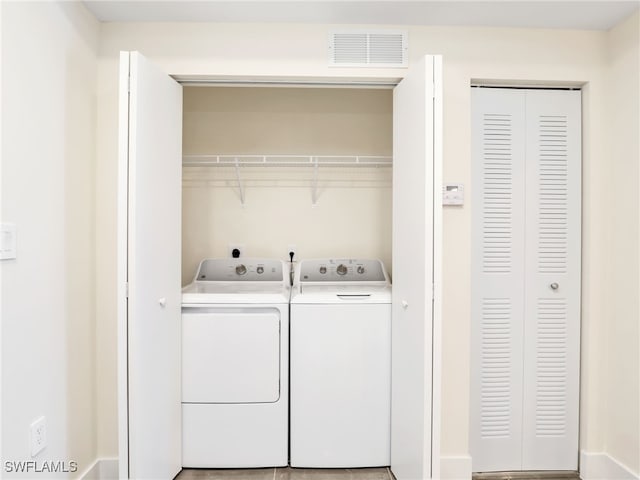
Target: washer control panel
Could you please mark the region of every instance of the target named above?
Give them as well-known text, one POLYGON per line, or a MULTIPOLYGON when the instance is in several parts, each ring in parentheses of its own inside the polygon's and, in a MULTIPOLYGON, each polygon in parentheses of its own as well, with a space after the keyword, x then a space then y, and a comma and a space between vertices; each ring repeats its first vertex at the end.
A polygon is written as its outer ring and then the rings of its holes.
POLYGON ((298 268, 300 269, 300 282, 384 282, 387 280, 382 263, 378 260, 372 259, 320 259, 318 260, 305 260, 301 262, 298 268))
POLYGON ((200 282, 213 281, 254 281, 283 281, 284 277, 283 261, 278 260, 242 258, 223 258, 219 259, 206 259, 201 262, 195 280, 200 282))

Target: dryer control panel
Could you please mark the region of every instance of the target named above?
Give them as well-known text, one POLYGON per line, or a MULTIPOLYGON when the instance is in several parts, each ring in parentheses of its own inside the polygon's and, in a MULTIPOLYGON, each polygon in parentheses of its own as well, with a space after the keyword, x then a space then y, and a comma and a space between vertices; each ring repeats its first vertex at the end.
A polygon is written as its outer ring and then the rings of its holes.
POLYGON ((387 277, 383 265, 380 260, 372 259, 317 259, 301 261, 299 265, 299 279, 300 283, 309 282, 387 282, 387 277))
POLYGON ((206 259, 201 262, 198 269, 195 280, 197 282, 219 281, 228 282, 259 282, 266 281, 273 282, 275 281, 282 282, 285 277, 283 262, 279 260, 252 258, 219 258, 217 259, 206 259))

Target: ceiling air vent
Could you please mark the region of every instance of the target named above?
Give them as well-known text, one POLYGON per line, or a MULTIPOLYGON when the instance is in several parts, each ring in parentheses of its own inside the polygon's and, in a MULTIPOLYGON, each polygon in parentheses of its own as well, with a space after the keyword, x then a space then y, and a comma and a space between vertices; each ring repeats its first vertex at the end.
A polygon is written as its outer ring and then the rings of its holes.
POLYGON ((406 31, 393 31, 387 30, 369 31, 356 30, 352 31, 334 31, 329 33, 329 66, 356 67, 380 67, 395 68, 408 66, 407 56, 408 44, 406 31))

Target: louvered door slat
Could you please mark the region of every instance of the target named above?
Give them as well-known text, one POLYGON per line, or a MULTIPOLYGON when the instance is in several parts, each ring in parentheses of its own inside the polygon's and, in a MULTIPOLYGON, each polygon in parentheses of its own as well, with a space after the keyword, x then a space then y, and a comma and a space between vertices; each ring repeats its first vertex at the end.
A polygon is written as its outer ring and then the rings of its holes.
POLYGON ((528 244, 526 252, 526 281, 524 343, 524 391, 523 458, 522 469, 527 470, 577 470, 579 384, 580 294, 580 188, 581 176, 580 91, 527 91, 527 191, 526 232, 528 244))
POLYGON ((524 249, 524 224, 522 212, 524 208, 524 98, 516 90, 510 95, 497 95, 495 91, 484 89, 473 89, 472 114, 473 129, 472 144, 472 175, 475 180, 472 197, 473 214, 472 233, 474 239, 472 255, 472 301, 471 424, 470 439, 474 471, 509 470, 518 470, 521 464, 522 386, 522 351, 524 249))

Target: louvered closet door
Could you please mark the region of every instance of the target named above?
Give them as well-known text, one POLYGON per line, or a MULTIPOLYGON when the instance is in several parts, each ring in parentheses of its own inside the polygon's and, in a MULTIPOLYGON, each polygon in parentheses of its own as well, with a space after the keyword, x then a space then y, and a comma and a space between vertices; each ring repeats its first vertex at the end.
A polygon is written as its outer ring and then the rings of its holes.
POLYGON ((522 348, 524 305, 524 229, 525 147, 524 96, 517 90, 501 92, 491 89, 472 89, 472 177, 474 181, 472 199, 473 212, 472 281, 471 421, 470 440, 474 471, 517 470, 521 468, 522 408, 522 348))
POLYGON ((526 255, 526 278, 524 344, 524 377, 523 470, 577 470, 579 383, 580 314, 581 146, 581 91, 526 91, 527 154, 526 227, 527 242, 526 255))
POLYGON ((563 91, 474 88, 472 92, 472 210, 472 255, 471 450, 473 471, 544 470, 576 470, 578 453, 580 252, 580 161, 580 92, 563 91))

